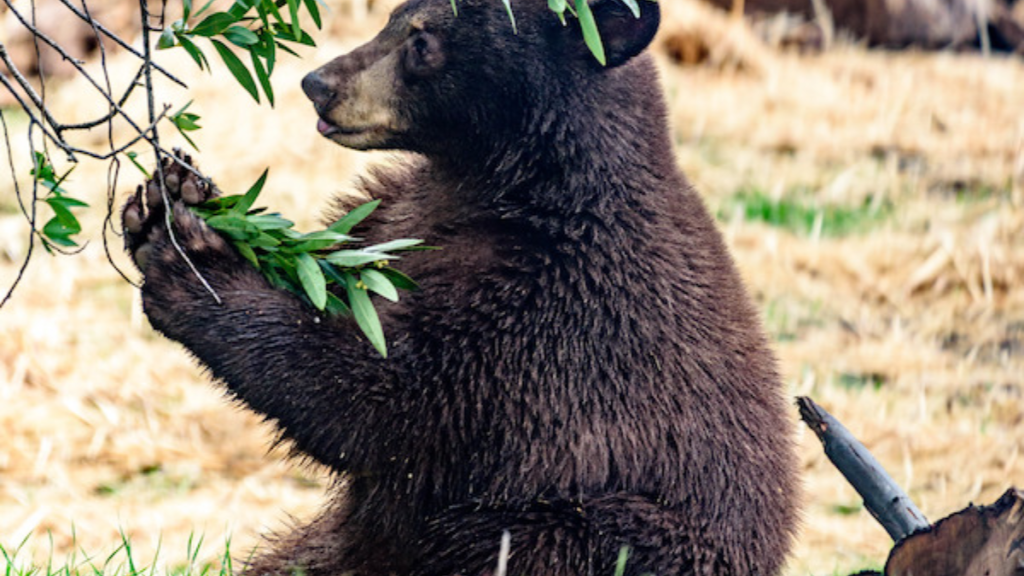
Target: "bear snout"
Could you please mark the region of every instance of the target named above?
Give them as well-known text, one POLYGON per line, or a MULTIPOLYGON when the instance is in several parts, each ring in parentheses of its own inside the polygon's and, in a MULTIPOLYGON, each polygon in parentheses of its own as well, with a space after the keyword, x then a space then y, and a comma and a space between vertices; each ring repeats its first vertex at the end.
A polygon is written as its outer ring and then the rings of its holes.
POLYGON ((306 75, 301 82, 302 91, 313 103, 319 115, 325 112, 334 96, 334 92, 318 73, 315 71, 306 75))

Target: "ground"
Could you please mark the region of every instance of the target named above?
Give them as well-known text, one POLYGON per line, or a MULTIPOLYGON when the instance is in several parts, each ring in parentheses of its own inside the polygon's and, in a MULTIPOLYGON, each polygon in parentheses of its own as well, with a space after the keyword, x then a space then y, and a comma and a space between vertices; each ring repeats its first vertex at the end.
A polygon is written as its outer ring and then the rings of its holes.
MULTIPOLYGON (((988 503, 1024 476, 1024 411, 1024 133, 1024 58, 970 54, 870 52, 844 41, 817 55, 782 51, 759 44, 747 30, 700 6, 682 1, 669 5, 657 47, 680 163, 716 214, 775 344, 790 395, 810 395, 839 418, 870 448, 931 520, 973 503, 988 503)), ((106 262, 100 237, 106 167, 84 163, 66 185, 94 205, 82 218, 90 244, 80 255, 52 258, 38 251, 12 300, 0 312, 0 493, 0 543, 9 551, 25 540, 24 556, 46 557, 52 541, 58 561, 76 544, 96 557, 105 557, 127 533, 141 563, 161 547, 160 565, 183 564, 189 537, 205 536, 202 558, 213 558, 229 533, 235 558, 244 558, 261 533, 286 527, 290 517, 309 517, 322 499, 326 480, 320 471, 269 451, 271 428, 224 400, 178 346, 152 333, 140 311, 136 292, 106 262)), ((327 196, 342 191, 367 162, 387 161, 387 155, 352 154, 317 137, 314 113, 297 86, 303 73, 362 40, 384 20, 384 7, 377 2, 364 15, 347 3, 335 9, 335 34, 301 61, 283 59, 275 76, 277 108, 258 107, 224 74, 193 73, 187 56, 170 54, 165 61, 194 85, 189 93, 162 88, 160 95, 178 107, 191 99, 204 127, 195 136, 203 169, 228 191, 242 191, 269 165, 273 168, 262 201, 311 229, 327 196)), ((826 460, 814 435, 796 427, 806 488, 803 529, 786 574, 841 574, 882 564, 891 542, 826 460)), ((5 288, 14 279, 25 249, 25 233, 9 178, 0 181, 0 279, 5 288)), ((89 103, 81 85, 71 84, 48 94, 71 117, 85 117, 89 103)), ((120 174, 122 198, 142 177, 128 164, 120 174)), ((114 59, 115 78, 132 74, 123 55, 114 59)), ((12 134, 23 133, 23 121, 6 114, 12 134)), ((131 271, 115 237, 116 263, 131 271)), ((23 186, 29 169, 22 161, 14 170, 23 186)), ((102 135, 81 141, 101 148, 102 135)))

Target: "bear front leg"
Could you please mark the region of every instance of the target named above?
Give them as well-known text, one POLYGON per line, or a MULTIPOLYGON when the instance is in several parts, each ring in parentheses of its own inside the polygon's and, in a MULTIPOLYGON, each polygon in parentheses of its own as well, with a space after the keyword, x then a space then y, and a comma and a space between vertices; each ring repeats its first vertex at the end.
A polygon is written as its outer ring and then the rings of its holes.
POLYGON ((189 168, 191 160, 179 153, 177 159, 165 161, 162 170, 167 193, 166 200, 154 180, 139 188, 122 211, 127 249, 144 277, 142 288, 143 308, 155 330, 182 344, 244 403, 278 423, 284 437, 294 441, 298 449, 336 470, 372 465, 359 459, 379 426, 391 426, 392 363, 382 361, 361 337, 353 321, 326 317, 290 293, 272 286, 230 243, 188 208, 215 196, 215 188, 189 168), (204 281, 220 300, 214 298, 204 281))

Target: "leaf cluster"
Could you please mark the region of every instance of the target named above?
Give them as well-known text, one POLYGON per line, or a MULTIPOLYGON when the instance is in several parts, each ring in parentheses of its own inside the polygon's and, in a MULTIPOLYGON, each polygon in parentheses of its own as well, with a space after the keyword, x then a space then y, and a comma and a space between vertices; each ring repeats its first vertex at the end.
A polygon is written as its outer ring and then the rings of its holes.
POLYGON ((279 50, 295 55, 288 43, 315 46, 313 39, 300 25, 300 12, 303 7, 309 14, 318 29, 323 25, 318 0, 236 0, 228 10, 208 13, 213 0, 209 1, 193 14, 192 0, 183 0, 183 16, 164 29, 157 44, 158 50, 179 46, 185 50, 201 69, 210 70, 209 59, 195 42, 196 38, 207 38, 225 66, 242 87, 259 103, 261 89, 270 104, 274 106, 274 94, 270 80, 279 50), (249 66, 234 52, 231 45, 249 55, 249 66))
POLYGON ((316 308, 332 314, 351 314, 364 334, 383 357, 387 355, 386 343, 379 318, 370 296, 370 291, 390 301, 398 301, 398 289, 411 290, 417 287, 414 281, 391 266, 401 252, 427 249, 419 239, 399 239, 375 245, 341 248, 345 245, 361 241, 348 233, 375 210, 380 201, 376 200, 360 205, 323 230, 306 233, 295 231, 293 222, 276 213, 268 213, 262 208, 252 208, 266 180, 267 170, 245 194, 219 197, 194 207, 193 211, 205 220, 207 224, 229 238, 239 252, 275 285, 299 296, 316 308))
POLYGON ((37 230, 43 246, 51 254, 55 247, 66 248, 75 248, 80 245, 71 237, 81 232, 82 228, 77 218, 72 212, 72 208, 88 207, 87 203, 72 197, 60 186, 74 169, 74 166, 59 176, 45 154, 38 151, 34 153, 33 167, 30 173, 34 180, 49 191, 41 200, 53 210, 54 214, 41 229, 37 230))

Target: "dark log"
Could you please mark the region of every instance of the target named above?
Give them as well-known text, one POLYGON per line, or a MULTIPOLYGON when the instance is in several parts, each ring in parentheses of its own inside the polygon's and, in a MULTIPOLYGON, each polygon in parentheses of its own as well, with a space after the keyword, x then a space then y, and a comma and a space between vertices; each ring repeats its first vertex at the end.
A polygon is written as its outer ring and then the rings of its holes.
POLYGON ((1024 492, 1012 488, 991 506, 971 506, 941 520, 934 525, 899 542, 893 549, 885 565, 885 576, 1024 576, 1024 492))
POLYGON ((885 529, 894 541, 898 541, 919 530, 927 529, 930 525, 922 513, 864 446, 835 418, 807 397, 798 397, 797 403, 802 420, 813 430, 823 444, 825 453, 836 467, 864 500, 865 507, 885 529))

